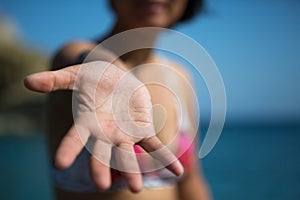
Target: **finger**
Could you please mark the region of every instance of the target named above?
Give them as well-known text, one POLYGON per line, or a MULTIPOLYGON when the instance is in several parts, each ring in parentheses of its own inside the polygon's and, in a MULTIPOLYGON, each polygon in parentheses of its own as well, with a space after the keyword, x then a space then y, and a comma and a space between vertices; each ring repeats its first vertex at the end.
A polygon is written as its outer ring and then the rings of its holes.
POLYGON ((151 156, 160 161, 163 165, 164 166, 176 175, 179 176, 183 174, 184 170, 182 165, 174 154, 155 136, 144 139, 138 144, 143 147, 151 156))
POLYGON ((72 90, 76 79, 76 75, 78 71, 79 67, 79 65, 75 65, 55 71, 47 71, 33 74, 28 76, 24 79, 24 86, 30 90, 43 93, 48 93, 57 90, 72 90))
POLYGON ((91 176, 94 181, 96 186, 101 190, 105 190, 109 188, 111 184, 110 162, 111 156, 112 145, 106 143, 99 140, 97 140, 94 144, 92 151, 92 156, 90 162, 91 176))
POLYGON ((116 147, 115 150, 115 163, 116 161, 117 170, 121 171, 122 176, 124 177, 128 185, 130 190, 135 193, 139 192, 142 190, 143 186, 142 175, 141 175, 136 155, 135 155, 133 147, 134 144, 128 143, 122 143, 116 147))
POLYGON ((57 168, 64 169, 70 166, 74 161, 77 156, 81 151, 84 147, 85 143, 86 144, 89 137, 89 132, 84 128, 77 126, 73 125, 68 132, 64 137, 61 142, 58 148, 55 159, 55 165, 57 168))

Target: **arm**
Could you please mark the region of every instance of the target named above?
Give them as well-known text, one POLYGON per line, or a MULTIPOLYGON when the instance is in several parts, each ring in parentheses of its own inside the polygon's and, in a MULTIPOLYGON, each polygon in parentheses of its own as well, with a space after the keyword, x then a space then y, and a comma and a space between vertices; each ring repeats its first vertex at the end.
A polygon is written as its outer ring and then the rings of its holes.
MULTIPOLYGON (((197 151, 197 143, 198 143, 197 139, 199 138, 199 134, 197 134, 193 142, 194 148, 192 148, 192 153, 188 156, 190 157, 188 165, 182 178, 177 184, 179 199, 186 200, 208 200, 212 199, 210 193, 209 189, 206 183, 201 167, 201 163, 195 151, 197 151)), ((183 81, 180 85, 180 90, 183 97, 185 101, 184 103, 186 106, 189 122, 190 120, 190 126, 188 131, 191 133, 197 133, 197 130, 201 129, 198 127, 199 121, 197 118, 198 117, 195 109, 197 102, 192 98, 191 89, 186 83, 193 85, 192 79, 186 71, 182 70, 179 66, 177 69, 184 79, 181 80, 187 80, 187 82, 183 81)))
MULTIPOLYGON (((196 152, 191 152, 193 153, 189 156, 193 156, 189 161, 187 169, 185 169, 185 172, 182 178, 177 184, 179 199, 184 200, 210 200, 212 199, 209 188, 207 185, 201 166, 201 162, 197 156, 196 152)), ((196 146, 197 141, 194 141, 194 144, 191 144, 196 146)), ((196 139, 200 137, 196 136, 196 139)), ((194 151, 198 149, 194 148, 194 151)))
POLYGON ((198 163, 198 160, 195 160, 195 162, 191 164, 190 168, 189 169, 185 174, 183 178, 178 182, 177 186, 178 190, 179 198, 183 200, 210 200, 211 198, 210 192, 207 186, 204 178, 202 175, 201 169, 198 163))

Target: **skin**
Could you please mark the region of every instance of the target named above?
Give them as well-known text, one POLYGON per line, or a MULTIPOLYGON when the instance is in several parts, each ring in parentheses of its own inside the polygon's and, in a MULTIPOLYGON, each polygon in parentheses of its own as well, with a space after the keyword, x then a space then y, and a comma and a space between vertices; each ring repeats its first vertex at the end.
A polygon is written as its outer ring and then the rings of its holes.
MULTIPOLYGON (((176 186, 159 189, 151 189, 143 190, 142 177, 138 170, 137 162, 133 150, 133 145, 138 144, 149 152, 159 149, 163 149, 164 145, 169 143, 177 132, 176 105, 172 104, 172 94, 163 88, 151 85, 144 86, 132 97, 130 110, 134 112, 136 105, 144 110, 142 115, 134 115, 133 122, 141 122, 151 130, 144 135, 135 135, 138 129, 132 129, 130 136, 119 129, 112 117, 112 109, 108 106, 111 99, 104 98, 110 93, 123 74, 140 64, 151 63, 156 59, 153 55, 151 50, 139 50, 126 54, 112 64, 107 71, 107 78, 113 83, 108 85, 106 80, 94 83, 98 85, 95 98, 102 102, 95 106, 88 101, 81 101, 94 95, 93 91, 88 91, 88 84, 82 84, 81 88, 75 89, 85 92, 80 93, 79 104, 89 111, 77 109, 79 122, 81 121, 79 131, 73 126, 72 106, 72 94, 68 90, 72 90, 78 73, 79 65, 72 65, 77 62, 79 56, 84 52, 92 50, 97 44, 83 41, 75 41, 64 46, 57 54, 53 60, 53 67, 69 66, 57 71, 43 72, 31 75, 25 79, 25 86, 31 90, 46 93, 52 92, 49 98, 49 140, 50 152, 56 167, 64 169, 71 165, 84 146, 89 137, 96 138, 92 150, 94 154, 90 159, 90 170, 92 179, 99 190, 106 190, 111 184, 109 160, 110 154, 105 157, 97 152, 106 148, 105 152, 111 152, 112 145, 119 147, 124 152, 117 152, 115 156, 120 160, 119 165, 128 172, 121 172, 125 179, 131 192, 126 189, 107 194, 102 193, 92 194, 81 194, 68 192, 56 189, 57 199, 144 199, 156 197, 155 199, 210 199, 208 190, 200 172, 197 161, 193 162, 188 170, 176 186), (151 113, 148 108, 157 104, 162 105, 168 116, 162 129, 158 128, 161 115, 157 112, 151 113), (101 123, 101 130, 97 131, 93 124, 101 123), (97 118, 93 123, 93 117, 88 117, 96 113, 97 118), (107 162, 98 162, 99 157, 107 162), (129 158, 133 162, 126 162, 129 158), (58 116, 57 110, 61 111, 58 116)), ((186 6, 187 0, 174 0, 156 1, 160 3, 151 3, 139 0, 113 0, 112 4, 117 18, 115 25, 108 37, 117 33, 133 28, 152 26, 168 28, 175 24, 182 14, 186 6)), ((166 167, 175 174, 179 176, 183 174, 183 168, 170 151, 166 150, 157 155, 162 162, 171 163, 166 167)), ((147 69, 137 71, 136 78, 132 75, 127 81, 136 84, 139 78, 146 76, 158 76, 147 69)), ((100 52, 99 60, 107 61, 113 52, 108 51, 100 52)), ((82 83, 96 82, 85 72, 82 77, 82 83)), ((185 72, 181 70, 175 65, 170 66, 184 76, 186 76, 185 72)), ((94 64, 98 66, 102 63, 84 64, 84 67, 92 69, 94 64)), ((146 38, 155 43, 156 36, 146 38)), ((190 94, 186 93, 185 98, 188 103, 190 94)), ((181 90, 186 91, 183 85, 181 90)))
POLYGON ((186 7, 187 0, 153 0, 148 1, 142 0, 143 1, 135 0, 112 0, 112 6, 115 11, 117 19, 117 23, 116 24, 124 29, 129 29, 143 27, 169 27, 176 23, 182 15, 186 7))
MULTIPOLYGON (((55 164, 57 168, 64 169, 71 165, 84 147, 90 137, 95 139, 93 146, 91 150, 94 155, 91 159, 91 171, 95 182, 100 189, 106 189, 111 185, 110 178, 110 162, 111 156, 106 153, 105 157, 100 155, 99 152, 111 152, 114 145, 120 149, 120 151, 116 151, 115 156, 118 163, 123 170, 122 174, 127 181, 129 188, 134 192, 139 192, 142 188, 142 179, 134 152, 133 145, 138 143, 142 147, 149 152, 161 150, 158 156, 159 160, 168 164, 167 168, 171 170, 174 174, 179 176, 183 173, 183 169, 181 165, 174 155, 167 149, 155 135, 152 119, 152 114, 151 110, 152 104, 150 95, 145 86, 141 84, 134 76, 130 76, 125 81, 127 86, 122 90, 132 86, 142 86, 134 93, 129 104, 130 117, 122 114, 122 104, 115 104, 120 106, 119 111, 117 115, 122 119, 118 124, 114 118, 111 106, 112 98, 110 94, 114 89, 120 78, 125 72, 119 68, 113 65, 109 66, 105 71, 102 79, 98 83, 98 79, 93 79, 89 73, 81 72, 80 83, 80 87, 76 88, 75 81, 79 74, 78 70, 85 68, 92 71, 98 76, 97 71, 102 70, 101 62, 92 62, 81 66, 77 65, 52 72, 44 72, 31 75, 25 79, 25 84, 27 88, 34 91, 46 93, 52 92, 58 90, 76 90, 79 94, 76 98, 79 106, 75 109, 77 113, 76 126, 72 126, 62 140, 56 153, 55 164), (138 122, 139 126, 129 127, 127 134, 118 126, 126 124, 131 116, 133 123, 138 122), (91 82, 97 84, 98 86, 94 94, 94 88, 90 89, 91 82), (97 101, 95 106, 93 101, 88 101, 94 96, 97 101), (146 127, 141 131, 138 130, 142 127, 146 127), (125 162, 129 160, 133 162, 125 162), (101 163, 97 159, 102 161, 101 163)), ((117 93, 116 97, 121 102, 126 101, 123 96, 117 93)))

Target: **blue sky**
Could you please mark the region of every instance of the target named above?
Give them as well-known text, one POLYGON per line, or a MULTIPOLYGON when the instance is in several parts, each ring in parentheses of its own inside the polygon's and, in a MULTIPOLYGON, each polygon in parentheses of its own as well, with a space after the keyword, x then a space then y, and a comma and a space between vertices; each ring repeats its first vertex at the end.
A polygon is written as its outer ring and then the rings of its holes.
MULTIPOLYGON (((208 14, 197 17, 193 22, 175 28, 193 38, 203 46, 211 56, 217 65, 223 77, 228 99, 227 119, 238 121, 273 121, 277 122, 300 121, 300 17, 300 1, 293 0, 208 0, 208 14)), ((38 0, 17 1, 13 0, 0 0, 0 10, 16 25, 20 37, 29 44, 39 48, 49 56, 64 43, 73 39, 89 39, 100 35, 108 31, 113 19, 111 14, 107 8, 105 1, 95 0, 78 1, 38 0)), ((201 103, 204 117, 209 117, 209 97, 204 97, 201 103)))

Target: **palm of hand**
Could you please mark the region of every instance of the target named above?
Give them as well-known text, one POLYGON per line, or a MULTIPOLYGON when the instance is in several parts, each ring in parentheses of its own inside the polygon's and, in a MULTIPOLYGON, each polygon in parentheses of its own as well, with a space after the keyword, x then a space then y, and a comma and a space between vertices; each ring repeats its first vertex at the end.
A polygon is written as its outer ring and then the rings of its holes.
POLYGON ((113 145, 118 145, 123 142, 128 143, 136 143, 141 140, 155 135, 152 120, 152 107, 150 95, 146 87, 132 75, 110 64, 110 65, 104 62, 95 62, 79 70, 75 84, 76 92, 73 93, 73 113, 75 114, 76 124, 77 128, 85 129, 82 134, 89 132, 91 136, 97 139, 113 145))
POLYGON ((133 145, 137 143, 158 160, 167 168, 177 175, 181 175, 184 172, 182 166, 177 159, 161 142, 155 135, 152 120, 152 105, 149 93, 145 86, 132 75, 123 71, 114 65, 104 62, 98 61, 96 62, 86 63, 80 66, 76 65, 52 72, 43 72, 31 75, 25 79, 25 86, 31 90, 46 93, 58 90, 62 90, 66 89, 73 90, 73 112, 75 123, 61 141, 57 151, 55 160, 56 166, 63 169, 70 166, 84 147, 88 148, 92 154, 90 164, 91 175, 96 185, 100 189, 107 189, 111 186, 110 168, 116 168, 121 172, 129 187, 133 192, 137 192, 141 190, 143 185, 138 162, 134 150, 133 145), (113 154, 115 163, 110 162, 113 154), (88 142, 90 137, 92 142, 88 142))

